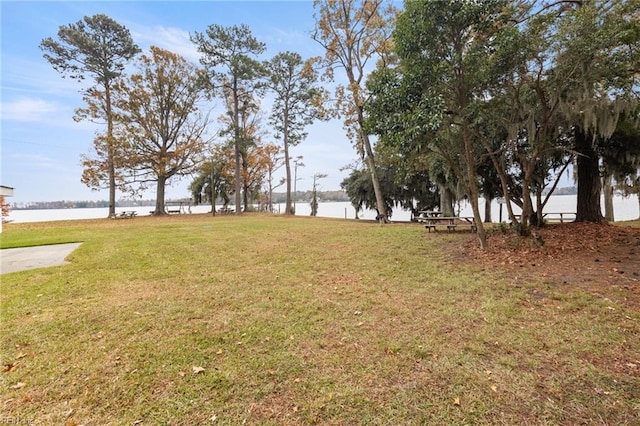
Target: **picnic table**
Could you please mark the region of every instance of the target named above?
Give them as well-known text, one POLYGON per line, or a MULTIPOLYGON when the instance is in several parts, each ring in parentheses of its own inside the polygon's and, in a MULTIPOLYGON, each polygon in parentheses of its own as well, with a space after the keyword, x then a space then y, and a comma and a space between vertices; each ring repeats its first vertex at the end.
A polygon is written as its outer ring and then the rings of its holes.
POLYGON ((135 211, 122 211, 122 212, 115 214, 111 215, 110 218, 115 219, 130 219, 134 218, 137 214, 137 212, 135 211))
POLYGON ((438 211, 419 211, 417 221, 425 223, 425 228, 430 232, 432 230, 436 231, 440 228, 446 228, 449 232, 454 231, 459 227, 469 227, 472 232, 476 232, 477 228, 474 217, 462 216, 443 216, 442 212, 438 211))
MULTIPOLYGON (((576 212, 549 212, 547 213, 543 213, 543 220, 549 223, 563 223, 568 222, 575 221, 576 216, 576 212)), ((513 215, 518 221, 521 220, 521 214, 513 215)))
POLYGON ((422 210, 417 212, 418 214, 415 218, 414 220, 420 223, 424 222, 428 222, 431 218, 438 217, 442 215, 442 212, 438 211, 428 210, 422 210))

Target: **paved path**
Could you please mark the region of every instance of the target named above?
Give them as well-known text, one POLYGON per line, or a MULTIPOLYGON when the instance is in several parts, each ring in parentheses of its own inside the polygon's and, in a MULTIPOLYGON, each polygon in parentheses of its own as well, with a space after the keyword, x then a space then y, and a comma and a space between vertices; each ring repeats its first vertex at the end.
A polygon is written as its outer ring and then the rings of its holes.
POLYGON ((67 263, 64 259, 83 243, 70 243, 68 244, 60 244, 20 248, 6 249, 0 250, 1 264, 0 272, 2 274, 32 269, 39 268, 63 265, 67 263))

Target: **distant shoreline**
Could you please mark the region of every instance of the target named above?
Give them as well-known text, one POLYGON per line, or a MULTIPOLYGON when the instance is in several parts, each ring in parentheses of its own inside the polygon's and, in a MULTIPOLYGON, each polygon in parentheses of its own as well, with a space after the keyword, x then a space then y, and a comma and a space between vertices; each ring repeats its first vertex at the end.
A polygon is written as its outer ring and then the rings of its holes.
MULTIPOLYGON (((19 203, 10 203, 10 209, 16 211, 23 210, 75 209, 90 208, 109 208, 109 203, 105 200, 92 201, 82 200, 59 200, 55 201, 43 201, 19 203)), ((337 190, 339 191, 321 191, 317 194, 322 202, 349 202, 346 192, 337 190)), ((147 207, 155 207, 155 199, 135 200, 128 200, 124 199, 116 201, 116 208, 147 207)), ((556 188, 553 194, 554 196, 573 195, 577 195, 577 188, 575 187, 568 187, 556 188)), ((298 191, 294 198, 300 203, 308 202, 312 199, 310 191, 298 191)), ((285 202, 286 193, 273 193, 273 204, 280 204, 285 202)), ((183 198, 179 199, 167 199, 165 203, 176 202, 190 202, 190 198, 183 198)), ((542 195, 546 196, 549 191, 545 191, 542 195)), ((197 205, 208 205, 206 202, 197 205)), ((216 203, 216 205, 222 205, 222 203, 216 203)))

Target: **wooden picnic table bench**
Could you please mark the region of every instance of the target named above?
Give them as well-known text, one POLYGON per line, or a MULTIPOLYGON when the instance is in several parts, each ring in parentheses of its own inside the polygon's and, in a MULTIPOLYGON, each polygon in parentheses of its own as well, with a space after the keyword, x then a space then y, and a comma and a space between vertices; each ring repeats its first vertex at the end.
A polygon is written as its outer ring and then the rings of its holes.
MULTIPOLYGON (((562 223, 568 222, 570 221, 574 221, 576 217, 576 212, 549 212, 547 213, 543 213, 543 220, 546 220, 547 222, 562 223)), ((521 220, 521 214, 516 214, 518 215, 514 215, 517 220, 521 220)))
POLYGON ((122 211, 122 212, 115 214, 111 215, 110 218, 115 219, 130 219, 134 218, 137 214, 137 212, 135 211, 122 211))
POLYGON ((551 212, 549 213, 543 213, 543 218, 549 222, 558 222, 563 223, 566 221, 574 221, 576 217, 576 212, 551 212))
POLYGON ((422 210, 417 212, 418 215, 412 219, 420 223, 427 222, 432 218, 436 217, 441 216, 442 213, 440 211, 422 210))
POLYGON ((477 229, 474 217, 462 216, 442 216, 442 213, 438 211, 420 211, 416 221, 425 223, 425 228, 430 232, 432 230, 436 231, 440 228, 446 228, 449 232, 454 231, 459 227, 469 227, 472 232, 476 232, 477 229))

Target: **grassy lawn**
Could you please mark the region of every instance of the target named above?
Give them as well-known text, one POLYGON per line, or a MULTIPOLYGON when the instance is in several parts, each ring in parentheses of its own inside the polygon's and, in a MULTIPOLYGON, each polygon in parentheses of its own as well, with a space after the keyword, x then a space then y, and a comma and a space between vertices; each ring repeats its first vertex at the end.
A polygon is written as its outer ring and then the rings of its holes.
POLYGON ((560 289, 540 279, 524 282, 498 270, 457 263, 444 255, 443 243, 466 235, 428 234, 422 226, 403 224, 382 226, 369 222, 248 215, 241 218, 193 215, 116 221, 99 220, 5 225, 1 247, 83 241, 65 266, 1 275, 1 329, 0 419, 19 419, 37 424, 98 425, 308 424, 337 425, 509 425, 638 424, 640 420, 640 313, 577 288, 560 289))

